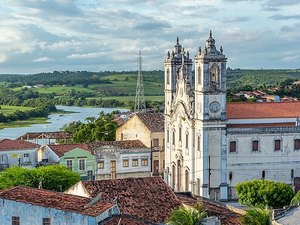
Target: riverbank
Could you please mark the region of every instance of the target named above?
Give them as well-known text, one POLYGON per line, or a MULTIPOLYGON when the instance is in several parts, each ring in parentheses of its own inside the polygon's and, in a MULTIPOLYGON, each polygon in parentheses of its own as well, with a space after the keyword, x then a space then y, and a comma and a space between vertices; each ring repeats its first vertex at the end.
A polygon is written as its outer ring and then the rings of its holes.
POLYGON ((6 128, 13 128, 24 127, 28 127, 34 124, 47 124, 48 122, 47 123, 48 118, 46 117, 39 117, 35 118, 32 118, 27 120, 17 121, 10 122, 4 123, 0 123, 0 130, 6 128))

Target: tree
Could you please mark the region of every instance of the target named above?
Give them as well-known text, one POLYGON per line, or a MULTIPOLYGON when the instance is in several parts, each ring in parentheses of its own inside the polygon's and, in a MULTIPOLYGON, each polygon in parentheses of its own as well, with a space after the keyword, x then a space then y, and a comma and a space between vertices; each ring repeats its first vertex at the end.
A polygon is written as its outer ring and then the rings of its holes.
POLYGON ((201 205, 197 204, 192 208, 186 208, 183 206, 179 207, 179 208, 172 211, 168 219, 167 220, 167 224, 174 225, 201 225, 203 220, 207 215, 207 214, 201 205))
POLYGON ((41 188, 49 190, 58 191, 64 191, 79 181, 80 181, 80 175, 70 170, 66 167, 61 165, 50 165, 52 166, 39 167, 36 169, 30 169, 19 167, 12 167, 5 170, 0 173, 0 189, 4 189, 9 188, 15 186, 27 186, 37 188, 41 188))
POLYGON ((266 208, 266 207, 271 208, 279 208, 288 205, 293 197, 293 192, 292 187, 285 183, 268 180, 250 180, 252 181, 247 181, 237 184, 235 188, 239 199, 239 203, 253 207, 266 208))
POLYGON ((241 217, 241 221, 243 225, 271 225, 271 222, 270 211, 266 209, 254 208, 247 210, 246 214, 241 217))
POLYGON ((300 191, 298 191, 291 201, 290 205, 295 206, 299 206, 300 204, 300 191))

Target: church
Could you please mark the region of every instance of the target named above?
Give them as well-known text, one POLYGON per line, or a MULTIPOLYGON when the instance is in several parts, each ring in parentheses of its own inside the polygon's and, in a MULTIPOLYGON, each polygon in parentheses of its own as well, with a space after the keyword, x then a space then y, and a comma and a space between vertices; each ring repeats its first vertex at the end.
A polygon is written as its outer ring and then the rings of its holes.
POLYGON ((269 179, 290 184, 296 191, 300 189, 300 121, 298 117, 300 113, 300 102, 260 102, 254 103, 244 102, 236 103, 226 102, 226 65, 227 59, 221 47, 217 48, 211 31, 203 49, 200 46, 198 52, 193 61, 190 57, 189 52, 185 50, 179 42, 178 38, 173 50, 168 53, 164 62, 165 70, 165 109, 164 114, 165 120, 165 165, 164 180, 176 191, 190 191, 197 195, 224 201, 236 199, 234 187, 239 182, 254 179, 269 179))

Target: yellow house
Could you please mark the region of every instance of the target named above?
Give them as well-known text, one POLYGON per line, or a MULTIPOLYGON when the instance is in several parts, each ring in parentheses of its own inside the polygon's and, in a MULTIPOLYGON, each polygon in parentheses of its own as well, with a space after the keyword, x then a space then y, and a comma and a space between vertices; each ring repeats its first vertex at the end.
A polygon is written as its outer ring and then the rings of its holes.
POLYGON ((165 161, 164 156, 164 115, 161 113, 137 113, 127 121, 127 122, 117 129, 116 134, 116 141, 127 140, 139 140, 147 147, 152 149, 152 155, 151 153, 152 163, 152 171, 153 175, 163 175, 164 165, 165 161))

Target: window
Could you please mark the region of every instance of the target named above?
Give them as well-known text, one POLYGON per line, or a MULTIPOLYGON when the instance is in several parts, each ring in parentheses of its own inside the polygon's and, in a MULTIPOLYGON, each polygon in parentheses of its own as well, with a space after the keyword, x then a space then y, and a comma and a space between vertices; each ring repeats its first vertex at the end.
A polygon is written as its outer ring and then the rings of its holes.
POLYGON ((20 225, 20 217, 13 216, 12 219, 12 225, 20 225))
POLYGON ((175 145, 175 130, 173 130, 172 135, 172 145, 175 145))
POLYGON ((137 167, 138 165, 138 159, 133 159, 132 162, 132 167, 137 167))
POLYGON ((236 145, 236 141, 230 141, 230 142, 229 146, 230 144, 229 152, 237 152, 236 145))
POLYGON ((153 139, 153 147, 159 147, 159 139, 153 139))
POLYGON ((169 130, 167 130, 167 143, 169 143, 169 130))
POLYGON ((104 169, 104 161, 99 161, 97 164, 98 169, 104 169))
POLYGON ((201 149, 201 138, 199 134, 197 140, 198 138, 197 142, 199 142, 197 144, 197 148, 199 152, 201 149))
POLYGON ((29 153, 24 153, 23 157, 25 158, 29 158, 29 153))
POLYGON ((274 143, 274 150, 276 151, 281 150, 281 140, 275 140, 274 143))
POLYGON ((201 69, 199 65, 198 70, 198 84, 201 84, 201 69))
POLYGON ((128 159, 124 159, 123 162, 123 167, 129 167, 129 160, 128 159))
POLYGON ((80 159, 79 162, 79 170, 81 171, 85 170, 85 159, 80 159))
POLYGON ((186 144, 185 145, 187 149, 189 147, 188 142, 189 144, 189 135, 190 134, 186 133, 186 144))
POLYGON ((167 84, 170 84, 170 71, 171 70, 167 69, 166 74, 167 80, 167 84))
POLYGON ((294 150, 300 150, 300 139, 295 139, 294 142, 294 150))
POLYGON ((67 159, 66 164, 68 169, 72 170, 72 167, 73 161, 69 159, 67 159))
POLYGON ((262 178, 264 181, 265 177, 265 170, 263 170, 262 173, 262 178))
POLYGON ((43 218, 43 225, 51 225, 51 219, 49 218, 43 218))
POLYGON ((183 128, 179 127, 179 141, 182 141, 182 129, 183 128))
POLYGON ((229 172, 229 181, 231 182, 233 178, 233 173, 231 172, 229 172))
POLYGON ((141 164, 143 166, 148 166, 148 159, 142 159, 141 164))
POLYGON ((259 141, 258 140, 254 140, 253 142, 252 140, 252 151, 258 151, 258 147, 259 141))
POLYGON ((88 180, 93 180, 93 171, 92 170, 88 170, 87 172, 87 176, 88 180))
POLYGON ((115 162, 114 160, 110 162, 111 172, 111 179, 116 179, 116 160, 115 162))
POLYGON ((189 190, 189 170, 186 169, 185 172, 185 191, 188 192, 189 190))

